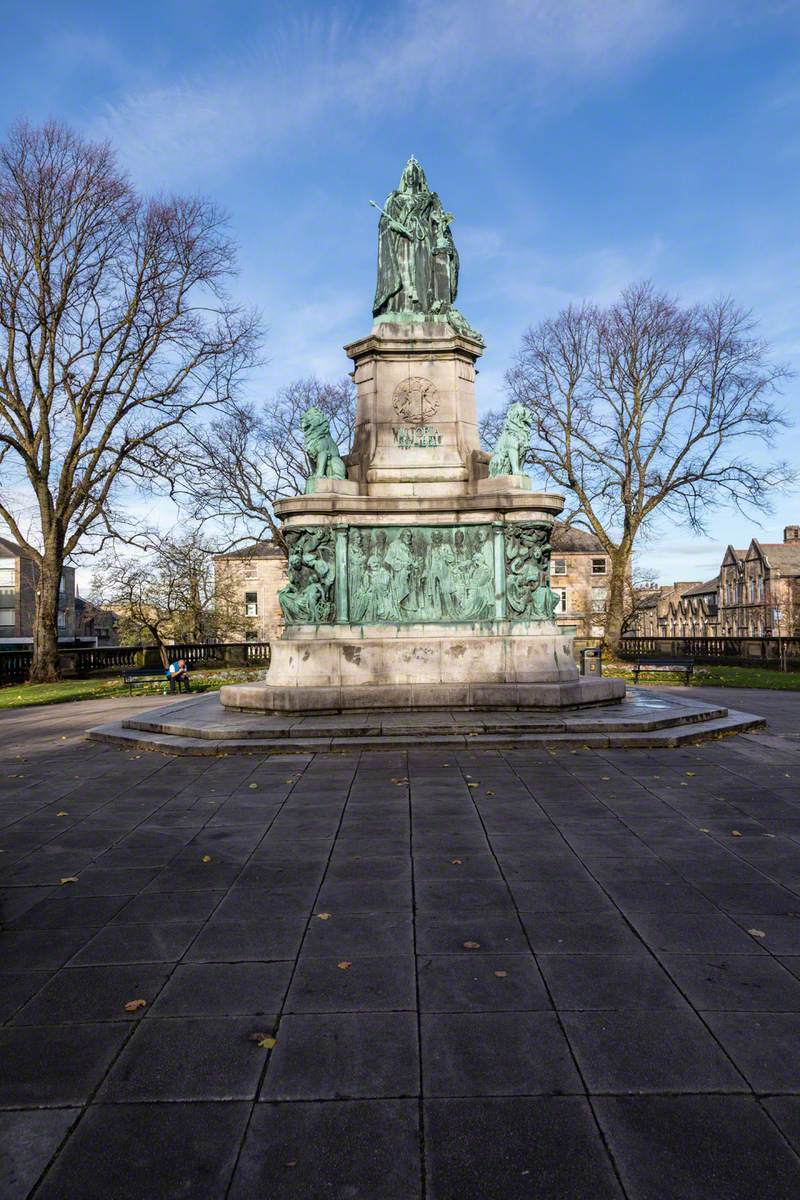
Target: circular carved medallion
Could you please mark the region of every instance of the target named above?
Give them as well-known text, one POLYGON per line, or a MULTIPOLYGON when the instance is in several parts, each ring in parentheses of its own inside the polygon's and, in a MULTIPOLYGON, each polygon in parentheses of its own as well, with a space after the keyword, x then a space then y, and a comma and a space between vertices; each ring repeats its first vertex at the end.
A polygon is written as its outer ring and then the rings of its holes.
POLYGON ((393 396, 393 406, 400 419, 412 424, 423 424, 435 415, 438 410, 439 402, 437 390, 431 382, 421 377, 411 377, 396 386, 393 396))

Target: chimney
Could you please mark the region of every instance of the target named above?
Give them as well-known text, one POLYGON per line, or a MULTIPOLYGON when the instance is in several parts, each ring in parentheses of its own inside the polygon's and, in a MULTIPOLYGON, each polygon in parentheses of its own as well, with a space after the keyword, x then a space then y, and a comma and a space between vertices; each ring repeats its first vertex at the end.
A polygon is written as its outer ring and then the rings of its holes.
POLYGON ((783 539, 785 543, 800 541, 800 525, 791 525, 784 528, 784 535, 783 539))

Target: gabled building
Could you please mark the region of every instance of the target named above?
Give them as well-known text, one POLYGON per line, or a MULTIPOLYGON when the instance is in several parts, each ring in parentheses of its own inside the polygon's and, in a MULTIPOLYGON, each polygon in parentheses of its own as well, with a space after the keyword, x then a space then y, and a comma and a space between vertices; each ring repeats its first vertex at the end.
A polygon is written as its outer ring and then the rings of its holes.
POLYGON ((720 577, 719 634, 730 636, 800 636, 800 526, 794 525, 785 527, 783 543, 764 543, 754 538, 746 551, 728 547, 723 560, 720 577))
POLYGON ((631 629, 631 633, 637 636, 656 637, 681 636, 678 626, 682 620, 680 605, 683 596, 694 589, 705 586, 694 581, 677 581, 672 584, 659 587, 640 599, 631 629))

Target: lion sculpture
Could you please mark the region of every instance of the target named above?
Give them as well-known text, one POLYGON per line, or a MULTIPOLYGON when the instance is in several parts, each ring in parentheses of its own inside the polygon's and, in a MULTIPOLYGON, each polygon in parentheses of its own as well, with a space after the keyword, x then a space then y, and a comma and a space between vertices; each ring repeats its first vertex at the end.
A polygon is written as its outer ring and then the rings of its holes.
POLYGON ((330 433, 329 420, 321 410, 315 406, 311 406, 303 413, 300 423, 304 438, 305 450, 312 466, 312 471, 306 482, 305 493, 313 493, 319 478, 346 479, 346 469, 336 443, 330 433))
POLYGON ((518 475, 522 473, 522 464, 530 443, 532 416, 522 403, 514 403, 509 408, 504 425, 490 458, 489 467, 489 476, 510 475, 518 475))

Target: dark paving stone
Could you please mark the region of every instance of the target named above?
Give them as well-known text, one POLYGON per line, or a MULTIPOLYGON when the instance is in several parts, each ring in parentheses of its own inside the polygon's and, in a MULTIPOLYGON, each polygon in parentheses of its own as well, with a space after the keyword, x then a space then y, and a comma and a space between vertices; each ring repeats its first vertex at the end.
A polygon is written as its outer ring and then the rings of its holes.
POLYGON ((28 929, 64 929, 72 927, 99 927, 107 923, 127 901, 129 896, 101 896, 71 899, 52 898, 43 900, 9 924, 8 928, 21 930, 28 929))
POLYGON ((197 937, 185 955, 185 961, 190 962, 279 961, 293 959, 298 951, 306 925, 305 918, 297 916, 275 918, 255 923, 209 922, 197 937))
POLYGON ((0 1058, 4 1064, 0 1081, 0 1107, 54 1107, 83 1104, 102 1078, 110 1063, 129 1031, 124 1023, 65 1025, 51 1027, 6 1027, 0 1031, 0 1058))
POLYGON ((462 858, 457 855, 418 853, 414 853, 413 860, 415 881, 432 880, 475 880, 479 879, 500 880, 501 876, 495 859, 489 854, 465 854, 462 858))
POLYGON ((515 1013, 474 1013, 422 1014, 421 1022, 423 1090, 426 1096, 466 1096, 557 1094, 584 1091, 563 1033, 554 1014, 549 1012, 515 1013))
POLYGON ((485 913, 465 913, 461 915, 442 915, 431 912, 417 914, 415 921, 417 952, 421 954, 460 954, 491 953, 524 954, 529 953, 530 947, 517 917, 485 913), (472 944, 465 948, 467 942, 472 944))
POLYGON ((79 1109, 66 1109, 0 1113, 0 1196, 8 1200, 27 1196, 79 1114, 79 1109))
POLYGON ((232 1016, 243 1015, 262 1016, 280 1011, 294 965, 290 962, 269 962, 264 963, 179 964, 151 1010, 154 1016, 232 1016))
POLYGON ((5 1022, 36 993, 38 992, 51 976, 51 971, 0 972, 0 1022, 5 1022))
POLYGON ((350 882, 403 880, 410 877, 411 869, 411 861, 409 857, 386 856, 382 857, 358 857, 332 861, 326 876, 326 881, 350 882))
POLYGON ((678 912, 674 913, 661 912, 656 914, 648 913, 631 913, 628 918, 642 939, 655 951, 707 954, 752 954, 757 953, 755 940, 736 925, 732 919, 721 913, 707 913, 699 914, 678 912))
POLYGON ((768 1111, 796 1152, 800 1155, 800 1097, 779 1097, 763 1101, 763 1107, 768 1111))
POLYGON ((126 898, 139 892, 156 874, 156 869, 149 867, 123 868, 107 868, 94 866, 83 869, 63 873, 78 875, 78 882, 70 886, 70 898, 97 896, 122 896, 126 898))
POLYGON ((267 890, 232 888, 215 911, 215 921, 226 922, 252 922, 269 920, 273 914, 278 913, 284 916, 295 914, 308 915, 317 891, 316 885, 302 884, 267 890))
POLYGON ((111 921, 112 925, 123 925, 156 923, 161 924, 179 922, 205 921, 212 913, 225 895, 225 891, 211 891, 167 894, 138 895, 125 904, 111 921))
POLYGON ((152 1017, 140 1023, 98 1092, 98 1100, 113 1102, 199 1100, 242 1100, 254 1098, 267 1052, 248 1036, 254 1032, 268 1032, 257 1023, 264 1018, 188 1018, 176 1019, 152 1017))
POLYGON ((633 880, 625 882, 607 882, 606 887, 616 905, 625 913, 715 913, 714 907, 705 896, 685 882, 675 884, 648 880, 633 880))
POLYGON ((230 1193, 230 1200, 250 1200, 257 1196, 274 1196, 284 1200, 310 1200, 317 1197, 346 1197, 358 1200, 417 1200, 421 1197, 418 1102, 411 1100, 354 1101, 258 1105, 252 1118, 230 1193))
POLYGON ((748 935, 748 941, 751 945, 755 942, 773 954, 784 955, 800 955, 800 899, 798 899, 798 912, 793 915, 737 914, 734 919, 744 930, 757 929, 763 936, 748 935))
POLYGON ((753 1010, 800 1011, 800 982, 775 960, 763 954, 750 956, 738 955, 726 957, 718 955, 681 955, 667 954, 660 956, 663 965, 694 1006, 702 1010, 748 1011, 753 1010))
POLYGON ((756 1092, 800 1092, 800 1013, 722 1012, 710 1012, 702 1014, 710 1028, 756 1092))
POLYGON ((592 954, 606 953, 617 955, 638 953, 642 948, 641 941, 630 928, 622 916, 615 912, 573 913, 531 913, 522 911, 520 916, 535 953, 592 954))
POLYGON ((747 1084, 716 1043, 699 1018, 690 1011, 638 1009, 624 1012, 565 1012, 562 1020, 589 1093, 702 1092, 749 1092, 747 1084))
POLYGON ((77 968, 67 967, 56 973, 46 985, 15 1017, 14 1024, 36 1025, 69 1024, 91 1021, 137 1021, 144 1013, 144 1008, 130 1014, 124 1007, 127 1002, 136 999, 145 999, 150 1006, 168 978, 169 970, 145 965, 115 965, 77 968))
POLYGON ((593 881, 587 877, 586 879, 550 879, 539 881, 510 882, 510 888, 518 908, 533 913, 560 913, 607 911, 612 909, 612 903, 604 891, 593 881))
POLYGON ((158 873, 150 872, 151 880, 144 889, 146 894, 159 893, 187 892, 224 889, 230 886, 242 870, 237 864, 199 862, 195 864, 185 864, 178 866, 169 865, 158 873))
POLYGON ((60 1200, 78 1196, 83 1200, 134 1200, 156 1195, 166 1198, 190 1197, 194 1200, 216 1200, 225 1195, 250 1112, 249 1103, 202 1103, 189 1104, 160 1104, 92 1105, 53 1164, 36 1195, 41 1200, 60 1200))
POLYGON ((201 922, 174 923, 143 925, 111 925, 99 931, 71 960, 72 966, 101 965, 120 963, 171 962, 179 960, 201 927, 201 922))
POLYGON ((800 1191, 800 1163, 755 1099, 747 1097, 717 1096, 596 1098, 594 1107, 630 1200, 743 1200, 766 1197, 770 1200, 795 1200, 800 1191))
POLYGON ((411 878, 403 880, 385 881, 365 881, 360 883, 330 882, 323 884, 316 902, 316 908, 337 913, 362 913, 387 911, 405 911, 410 909, 412 904, 411 878))
POLYGON ((429 1100, 424 1104, 427 1195, 433 1200, 581 1200, 622 1200, 623 1195, 593 1119, 588 1103, 580 1098, 542 1098, 429 1100))
POLYGON ((508 888, 502 880, 428 880, 415 883, 415 904, 418 911, 448 912, 452 914, 462 911, 474 913, 485 912, 513 915, 514 905, 508 888))
POLYGON ((419 1006, 421 1011, 440 1012, 546 1010, 552 1007, 533 955, 510 954, 502 955, 461 953, 418 957, 419 1006))
POLYGON ((416 1015, 411 1012, 326 1015, 289 1015, 281 1019, 274 1049, 260 1096, 261 1100, 349 1099, 416 1096, 419 1091, 419 1075, 416 1015))
MULTIPOLYGON (((413 951, 413 937, 411 915, 390 911, 358 914, 331 912, 329 919, 322 919, 316 915, 310 920, 302 947, 303 954, 318 957, 333 955, 343 958, 355 958, 359 956, 411 955, 413 951)), ((318 907, 316 911, 325 911, 318 907)))
POLYGON ((340 967, 338 958, 316 958, 305 955, 299 961, 286 1002, 286 1012, 302 1013, 391 1011, 416 1009, 415 965, 413 956, 368 956, 353 959, 346 968, 340 967))
POLYGON ((549 954, 536 957, 557 1008, 581 1010, 661 1008, 686 1008, 686 1002, 677 987, 655 960, 643 951, 631 956, 549 954))
POLYGON ((97 931, 93 928, 63 930, 29 930, 0 933, 0 962, 5 970, 22 969, 55 969, 59 967, 95 935, 97 931))

